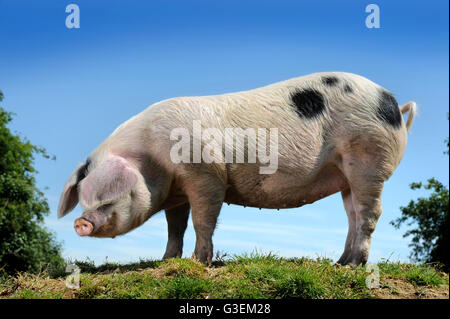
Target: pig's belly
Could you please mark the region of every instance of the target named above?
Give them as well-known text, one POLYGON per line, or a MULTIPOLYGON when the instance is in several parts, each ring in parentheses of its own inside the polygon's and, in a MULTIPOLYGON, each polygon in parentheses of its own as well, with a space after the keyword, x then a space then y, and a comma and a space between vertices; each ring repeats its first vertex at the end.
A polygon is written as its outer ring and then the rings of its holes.
POLYGON ((228 177, 229 185, 224 202, 245 206, 264 208, 293 208, 312 203, 320 199, 348 188, 349 187, 347 181, 339 169, 333 165, 326 165, 315 173, 308 176, 302 173, 279 169, 276 173, 266 175, 260 174, 249 166, 244 169, 235 170, 236 173, 228 172, 228 177))

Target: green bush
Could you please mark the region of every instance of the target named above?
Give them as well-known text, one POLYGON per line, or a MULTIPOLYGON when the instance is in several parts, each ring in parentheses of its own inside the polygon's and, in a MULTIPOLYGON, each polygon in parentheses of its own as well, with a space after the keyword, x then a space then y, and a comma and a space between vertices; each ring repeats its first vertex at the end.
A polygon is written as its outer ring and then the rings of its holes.
MULTIPOLYGON (((0 268, 4 272, 11 274, 20 271, 36 272, 46 270, 53 272, 60 272, 64 266, 64 262, 60 255, 61 247, 55 240, 54 235, 43 226, 44 217, 49 213, 49 206, 41 191, 36 187, 35 182, 34 156, 37 154, 49 159, 45 149, 32 145, 29 141, 11 133, 7 125, 12 119, 12 114, 0 107, 0 268)), ((4 96, 0 90, 0 102, 4 96)))

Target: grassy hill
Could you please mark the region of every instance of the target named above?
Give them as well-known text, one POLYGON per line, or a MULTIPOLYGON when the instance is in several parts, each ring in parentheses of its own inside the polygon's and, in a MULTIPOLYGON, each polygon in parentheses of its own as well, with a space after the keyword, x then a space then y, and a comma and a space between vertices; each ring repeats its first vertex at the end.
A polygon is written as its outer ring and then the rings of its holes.
POLYGON ((271 254, 267 255, 252 254, 217 260, 212 267, 207 267, 191 259, 173 259, 165 261, 142 261, 131 264, 119 264, 107 263, 97 267, 91 262, 75 262, 81 270, 79 290, 67 288, 65 276, 53 278, 46 272, 35 274, 22 273, 15 277, 5 277, 0 280, 0 298, 293 298, 330 298, 334 299, 351 298, 449 298, 449 276, 428 265, 418 265, 387 262, 378 263, 380 288, 368 288, 366 284, 367 278, 370 274, 365 267, 352 268, 333 265, 332 260, 320 258, 316 260, 303 258, 289 259, 281 258, 271 254))

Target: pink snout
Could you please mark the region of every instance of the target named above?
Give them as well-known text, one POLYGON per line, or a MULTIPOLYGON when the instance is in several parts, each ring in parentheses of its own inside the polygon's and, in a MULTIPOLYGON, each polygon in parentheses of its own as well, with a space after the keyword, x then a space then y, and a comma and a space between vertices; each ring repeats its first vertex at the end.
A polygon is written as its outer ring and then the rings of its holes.
POLYGON ((86 236, 90 235, 93 231, 94 230, 94 226, 90 222, 85 219, 81 217, 81 218, 76 219, 74 223, 74 228, 78 235, 82 236, 86 236))

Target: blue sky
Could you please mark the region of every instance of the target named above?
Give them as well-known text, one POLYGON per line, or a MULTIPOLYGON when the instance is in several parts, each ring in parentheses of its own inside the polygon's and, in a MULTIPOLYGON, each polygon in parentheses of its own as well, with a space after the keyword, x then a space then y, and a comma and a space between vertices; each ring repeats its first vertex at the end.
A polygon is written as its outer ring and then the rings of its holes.
MULTIPOLYGON (((419 104, 419 115, 413 127, 403 160, 391 179, 385 183, 382 215, 372 241, 371 262, 389 257, 393 260, 407 260, 409 254, 408 239, 401 238, 406 229, 395 230, 388 222, 400 216, 399 207, 427 192, 410 190, 408 186, 412 181, 424 181, 432 175, 448 185, 448 156, 444 154, 444 140, 448 135, 449 86, 448 61, 448 1, 442 1, 195 1, 61 1, 40 1, 0 0, 0 87, 6 95, 2 107, 17 114, 10 127, 57 157, 56 161, 36 159, 38 186, 45 190, 52 211, 45 224, 64 242, 64 255, 71 258, 128 262, 144 258, 162 258, 167 236, 165 217, 160 212, 137 230, 115 239, 79 238, 73 230, 73 220, 81 214, 80 206, 61 220, 56 219, 56 210, 60 193, 66 180, 76 166, 121 123, 159 100, 177 96, 216 94, 250 89, 298 76, 321 71, 345 71, 363 75, 392 91, 401 105, 413 99, 419 104), (380 7, 381 29, 367 29, 365 6, 374 2, 380 7), (81 29, 67 29, 65 7, 71 3, 80 5, 81 29)), ((288 256, 324 256, 337 259, 343 250, 347 228, 347 220, 339 193, 311 205, 290 210, 262 210, 224 205, 214 239, 215 249, 232 254, 257 250, 288 256)), ((191 223, 185 237, 184 256, 191 256, 196 238, 191 223)))

